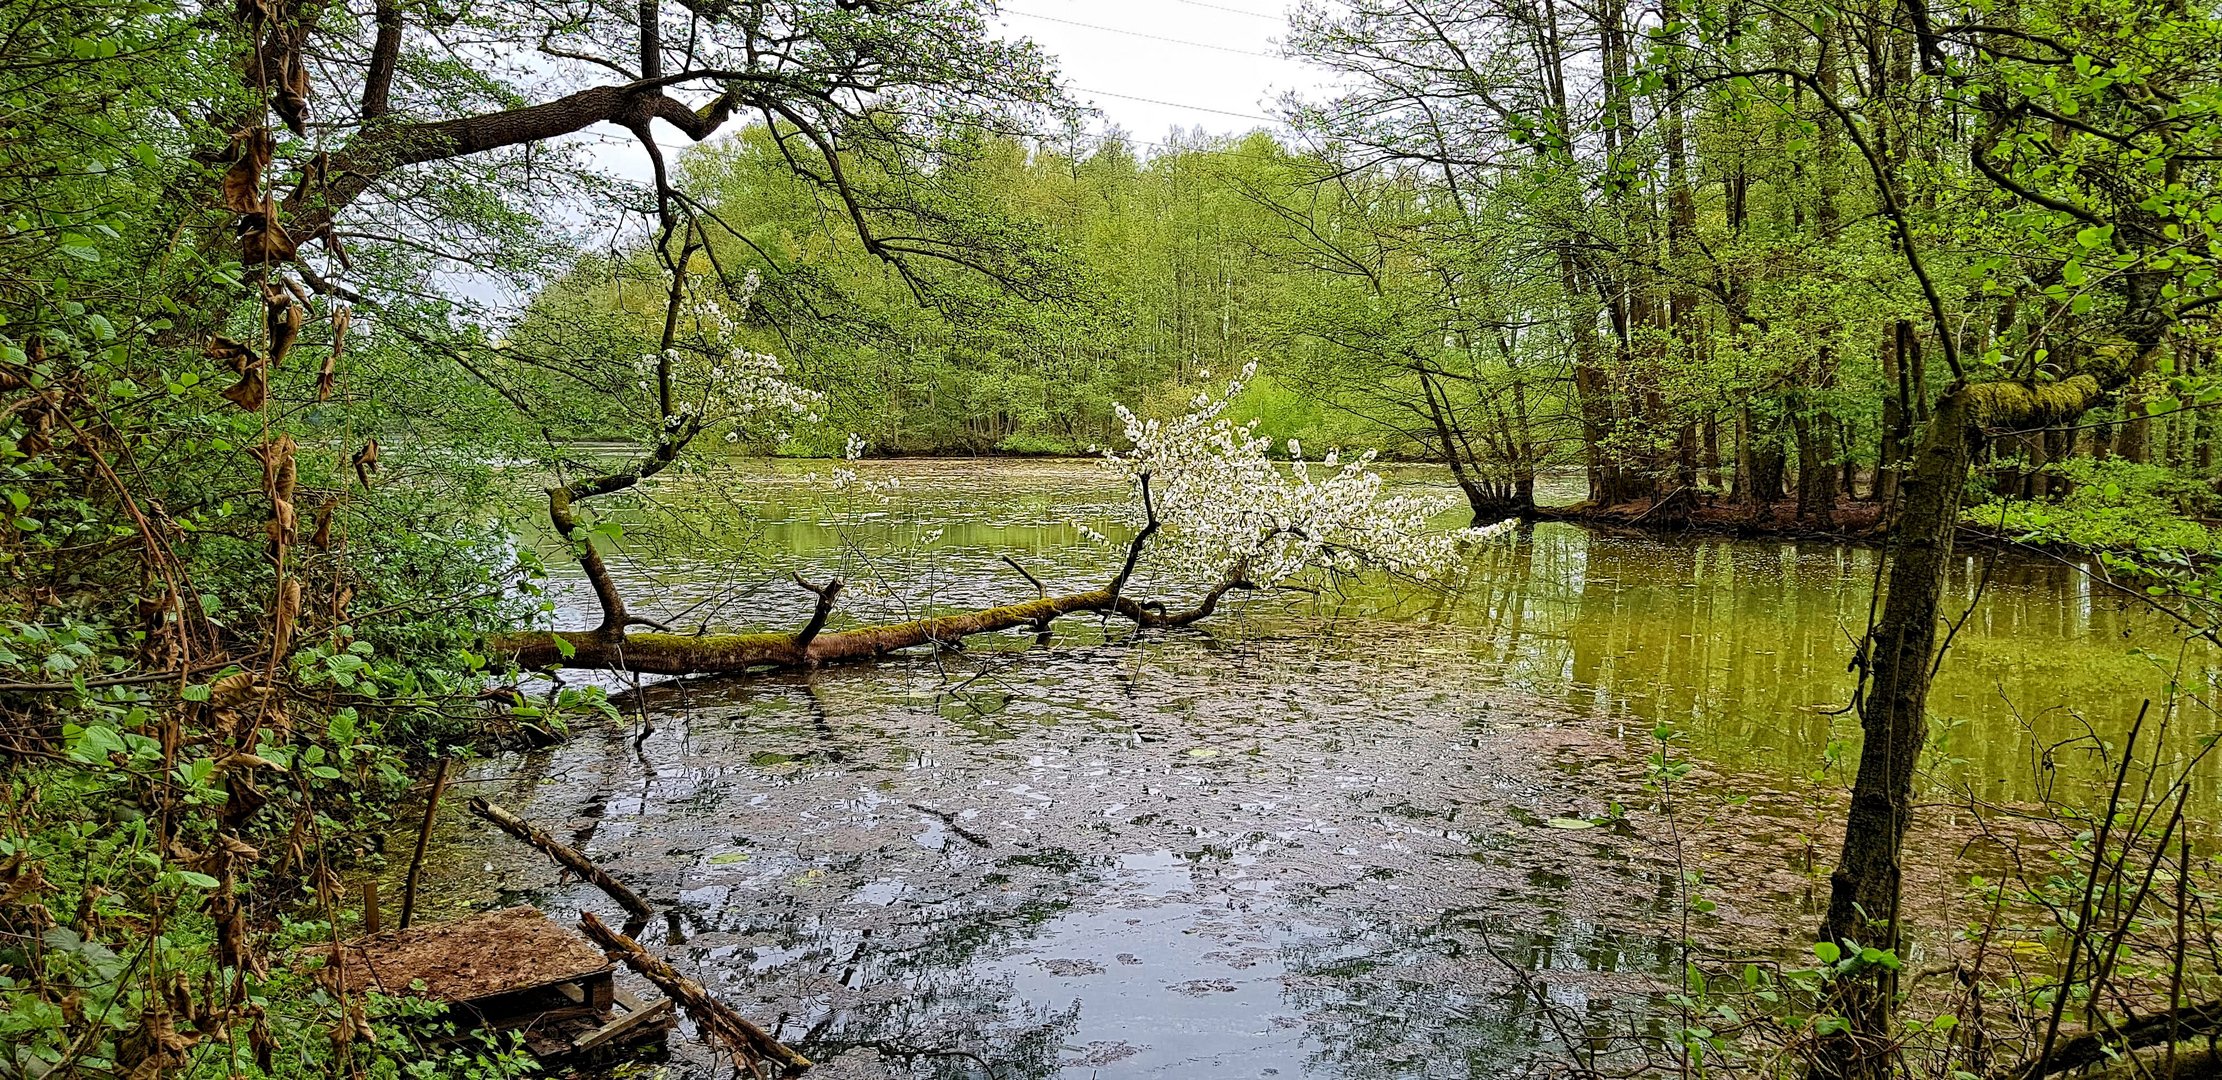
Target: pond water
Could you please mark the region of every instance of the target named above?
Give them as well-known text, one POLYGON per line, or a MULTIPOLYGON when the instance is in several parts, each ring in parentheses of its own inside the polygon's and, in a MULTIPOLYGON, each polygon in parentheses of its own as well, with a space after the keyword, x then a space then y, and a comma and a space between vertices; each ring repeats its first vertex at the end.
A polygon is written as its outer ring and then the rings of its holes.
MULTIPOLYGON (((1194 632, 1152 635, 1072 617, 1045 646, 1019 634, 949 653, 815 673, 621 687, 630 717, 550 749, 484 761, 466 787, 546 825, 669 909, 641 935, 718 993, 845 1077, 1461 1077, 1513 1075, 1566 1039, 1642 1030, 1690 935, 1708 952, 1797 949, 1814 921, 1834 843, 1827 825, 1853 759, 1847 657, 1867 618, 1875 553, 1836 545, 1616 535, 1541 523, 1478 549, 1458 589, 1363 586, 1260 598, 1194 632), (1662 721, 1701 769, 1667 814, 1642 765, 1662 721), (1691 917, 1682 900, 1695 891, 1719 906, 1691 917)), ((799 626, 810 600, 786 574, 848 579, 844 618, 866 622, 1029 595, 1008 554, 1056 589, 1100 585, 1115 557, 1079 526, 1108 527, 1125 493, 1086 462, 862 462, 866 491, 827 495, 821 466, 753 462, 659 483, 635 507, 621 574, 635 609, 686 626, 799 626)), ((1974 601, 1933 699, 1941 738, 1930 788, 2007 801, 2086 792, 2090 769, 2068 738, 2117 731, 2174 676, 2204 695, 2212 676, 2156 619, 2064 564, 1974 553, 1954 576, 1953 596, 1974 601)), ((440 909, 529 901, 557 913, 613 907, 508 840, 451 811, 429 872, 440 909)), ((563 626, 584 622, 586 597, 560 582, 563 626)), ((1398 484, 1446 487, 1433 470, 1398 468, 1398 484)), ((679 1065, 709 1076, 708 1060, 682 1048, 679 1065)))

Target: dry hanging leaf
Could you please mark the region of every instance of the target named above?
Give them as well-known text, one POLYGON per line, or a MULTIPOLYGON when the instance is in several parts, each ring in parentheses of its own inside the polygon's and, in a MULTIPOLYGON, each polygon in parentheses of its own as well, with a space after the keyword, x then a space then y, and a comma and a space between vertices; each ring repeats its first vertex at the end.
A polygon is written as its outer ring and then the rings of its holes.
POLYGON ((264 467, 264 493, 272 502, 272 518, 266 527, 270 548, 269 554, 274 561, 282 559, 284 551, 294 543, 297 530, 297 518, 294 502, 297 474, 296 458, 297 444, 289 435, 282 435, 253 451, 264 467))
POLYGON ((332 343, 320 369, 317 385, 317 398, 320 402, 329 400, 335 388, 337 364, 344 352, 347 331, 351 320, 351 309, 342 305, 335 311, 332 318, 332 343))
POLYGON ((266 1075, 275 1075, 274 1053, 278 1046, 278 1041, 271 1031, 262 1008, 254 1007, 248 1041, 259 1069, 266 1075))
POLYGON ((305 121, 309 113, 308 100, 310 85, 300 50, 299 34, 286 27, 281 26, 273 29, 269 36, 269 43, 280 56, 280 76, 272 106, 296 136, 306 136, 305 121))
POLYGON ((291 501, 296 483, 296 463, 297 443, 288 435, 281 434, 274 440, 252 451, 264 467, 264 494, 275 501, 291 501))
POLYGON ((304 321, 303 311, 283 284, 266 282, 263 286, 266 314, 270 367, 280 367, 298 336, 304 321))
POLYGON ((329 175, 331 155, 328 151, 319 151, 300 166, 300 177, 293 194, 295 201, 306 201, 306 197, 323 186, 329 175))
POLYGON ((269 543, 269 554, 274 562, 281 560, 284 552, 296 540, 297 516, 292 502, 281 501, 273 504, 273 518, 265 525, 269 543))
POLYGON ((301 588, 298 578, 288 576, 280 586, 278 603, 272 614, 272 654, 282 660, 287 654, 300 610, 301 588))
POLYGON ((247 369, 238 383, 223 392, 222 396, 249 412, 261 411, 267 402, 268 382, 266 368, 257 364, 247 369))
POLYGON ((370 439, 353 458, 353 463, 357 472, 359 480, 366 489, 369 487, 368 474, 377 471, 379 456, 379 446, 376 439, 370 439))
POLYGON ((331 228, 327 227, 319 231, 318 237, 342 270, 353 271, 352 262, 340 241, 331 228))
POLYGON ((242 246, 242 261, 250 265, 287 262, 295 257, 297 244, 276 220, 276 206, 274 201, 266 201, 261 211, 242 215, 239 224, 239 234, 242 246))
POLYGON ((330 551, 332 530, 337 498, 327 500, 319 506, 315 516, 316 527, 311 540, 312 545, 322 551, 330 551))
POLYGON ((261 360, 250 347, 223 335, 216 335, 211 337, 204 349, 204 355, 210 358, 227 361, 235 372, 244 373, 250 366, 260 366, 261 360))
POLYGON ((241 214, 258 214, 263 212, 262 180, 272 157, 272 142, 268 129, 257 126, 239 137, 240 154, 222 177, 222 191, 226 207, 241 214))
POLYGON ((25 408, 23 415, 24 433, 17 439, 17 451, 28 458, 44 454, 52 449, 52 443, 48 435, 52 428, 53 411, 45 397, 38 403, 25 408))

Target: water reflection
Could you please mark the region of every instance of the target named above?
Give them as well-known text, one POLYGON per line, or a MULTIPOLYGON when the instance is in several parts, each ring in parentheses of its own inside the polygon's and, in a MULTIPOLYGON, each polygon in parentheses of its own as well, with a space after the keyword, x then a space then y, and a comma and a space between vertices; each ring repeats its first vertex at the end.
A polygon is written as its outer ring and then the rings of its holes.
MULTIPOLYGON (((1472 649, 1503 667, 1503 684, 1554 696, 1597 718, 1675 723, 1693 735, 1709 760, 1796 776, 1822 765, 1832 739, 1856 740, 1857 720, 1846 711, 1855 683, 1846 663, 1866 625, 1879 552, 1835 545, 1598 534, 1568 525, 1540 525, 1477 555, 1471 590, 1444 619, 1471 632, 1472 649)), ((1965 619, 1931 697, 1938 730, 1938 782, 1971 787, 1988 797, 2027 800, 2062 778, 2075 798, 2096 778, 2068 759, 2065 779, 2031 767, 2031 750, 2093 731, 2110 736, 2124 732, 2145 698, 2162 696, 2172 675, 2203 699, 2212 701, 2216 673, 2204 651, 2186 649, 2163 622, 2133 598, 2106 591, 2076 567, 2053 561, 1976 552, 1957 561, 1946 589, 1946 614, 1965 619)), ((2191 700, 2184 707, 2208 719, 2212 711, 2191 700)))
MULTIPOLYGON (((1478 550, 1460 590, 1367 589, 1262 598, 1200 633, 1136 637, 1120 626, 1068 619, 1046 649, 1020 634, 955 653, 801 676, 646 685, 632 701, 655 727, 643 740, 614 727, 532 755, 488 763, 471 787, 551 826, 671 911, 645 934, 715 990, 848 1076, 997 1077, 1315 1076, 1428 1078, 1511 1075, 1554 1047, 1638 1025, 1678 965, 1680 873, 1640 783, 1643 736, 1662 719, 1689 731, 1698 756, 1741 777, 1805 777, 1849 734, 1847 657, 1867 618, 1876 555, 1865 549, 1707 538, 1666 541, 1545 523, 1478 550)), ((800 466, 748 463, 739 481, 702 474, 661 482, 633 512, 632 556, 616 563, 639 612, 744 625, 799 625, 809 597, 779 580, 792 569, 859 582, 840 617, 853 622, 1010 599, 1029 590, 999 559, 1014 552, 1056 589, 1097 584, 1109 558, 1073 525, 1107 523, 1121 494, 1085 464, 866 463, 867 478, 900 480, 889 500, 828 500, 800 466)), ((1935 711, 1950 728, 1940 778, 2015 797, 2031 795, 2030 738, 2120 725, 2168 675, 2132 649, 2175 657, 2166 628, 2055 564, 1974 556, 1957 568, 1950 589, 1964 601, 1990 576, 1939 683, 1935 711)), ((1765 789, 1709 851, 1735 873, 1698 929, 1709 949, 1757 951, 1796 947, 1818 878, 1799 799, 1765 789)), ((559 912, 603 902, 473 821, 447 819, 430 874, 450 910, 525 899, 559 912)), ((562 620, 585 620, 575 586, 562 620)))

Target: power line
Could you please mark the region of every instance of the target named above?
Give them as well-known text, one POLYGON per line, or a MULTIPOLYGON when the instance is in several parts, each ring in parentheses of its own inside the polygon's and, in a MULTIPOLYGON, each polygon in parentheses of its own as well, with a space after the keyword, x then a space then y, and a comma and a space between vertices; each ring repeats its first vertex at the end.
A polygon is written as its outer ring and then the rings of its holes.
POLYGON ((1177 2, 1196 7, 1208 9, 1271 21, 1278 23, 1284 20, 1283 15, 1273 15, 1210 3, 1199 0, 1175 0, 1177 2))
POLYGON ((1068 26, 1121 35, 1135 38, 1241 55, 1281 59, 1273 54, 1252 50, 1162 36, 1064 19, 1005 8, 1004 13, 1068 26))
POLYGON ((1130 95, 1075 86, 1074 89, 1084 93, 1143 103, 1273 123, 1280 122, 1275 118, 1266 116, 1130 95))

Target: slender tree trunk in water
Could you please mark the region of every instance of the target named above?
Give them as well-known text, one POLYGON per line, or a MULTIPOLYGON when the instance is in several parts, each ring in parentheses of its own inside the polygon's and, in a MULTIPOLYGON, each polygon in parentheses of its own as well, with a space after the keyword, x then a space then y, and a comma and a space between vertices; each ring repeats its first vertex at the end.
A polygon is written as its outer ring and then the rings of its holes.
POLYGON ((2152 361, 2149 354, 2141 357, 2136 369, 2131 372, 2132 384, 2121 396, 2121 407, 2124 418, 2117 426, 2114 449, 2115 454, 2125 460, 2144 464, 2151 460, 2151 420, 2144 412, 2144 396, 2135 380, 2152 371, 2152 361))
POLYGON ((1462 431, 1456 429, 1447 391, 1439 390, 1432 375, 1422 368, 1419 375, 1431 421, 1455 480, 1464 494, 1477 524, 1495 522, 1509 516, 1525 516, 1532 512, 1532 477, 1526 485, 1526 502, 1514 506, 1512 494, 1502 484, 1484 483, 1475 471, 1471 452, 1462 431))
POLYGON ((2042 469, 2047 462, 2042 433, 2016 435, 2007 448, 2008 452, 2020 460, 2012 474, 2000 486, 2001 493, 2028 501, 2037 498, 2042 492, 2042 469))
POLYGON ((1735 451, 1731 495, 1734 500, 1741 503, 1756 502, 1756 464, 1753 444, 1754 426, 1751 408, 1747 405, 1739 408, 1735 417, 1735 451))
POLYGON ((1723 488, 1723 462, 1721 452, 1718 413, 1708 412, 1703 420, 1702 460, 1705 484, 1716 491, 1723 488))
POLYGON ((1739 494, 1743 502, 1754 507, 1754 520, 1765 521, 1771 518, 1773 505, 1782 495, 1786 465, 1779 429, 1775 423, 1758 416, 1747 406, 1739 413, 1739 494))
POLYGON ((1801 400, 1791 414, 1798 455, 1798 518, 1825 527, 1833 527, 1839 475, 1836 460, 1837 425, 1834 417, 1825 410, 1804 408, 1801 400))
MULTIPOLYGON (((1819 938, 1827 942, 1896 951, 1902 942, 1899 908, 1904 840, 1914 807, 1912 781, 1927 735, 1925 705, 1935 667, 1941 597, 1962 498, 1983 430, 2068 424, 2098 400, 2103 383, 2090 373, 2039 388, 2013 383, 1958 384, 1939 398, 1924 436, 1900 481, 1901 510, 1889 532, 1883 609, 1861 653, 1866 676, 1860 711, 1863 741, 1847 814, 1845 836, 1819 938)), ((1888 1080, 1894 1056, 1889 1037, 1898 972, 1876 964, 1832 983, 1830 1007, 1849 1023, 1845 1030, 1820 1039, 1811 1074, 1830 1080, 1888 1080)))
POLYGON ((2193 465, 2200 470, 2208 470, 2215 464, 2214 445, 2219 433, 2213 409, 2202 409, 2193 414, 2194 432, 2193 465))
POLYGON ((1854 425, 1845 421, 1839 421, 1837 427, 1838 437, 1835 452, 1838 459, 1841 476, 1837 487, 1843 498, 1850 499, 1856 497, 1858 470, 1854 453, 1856 436, 1854 425))
POLYGON ((1895 391, 1884 393, 1876 472, 1871 489, 1871 497, 1887 507, 1896 498, 1901 458, 1906 454, 1910 431, 1910 410, 1907 405, 1916 391, 1910 379, 1910 366, 1907 362, 1908 344, 1915 331, 1910 320, 1898 320, 1880 350, 1885 385, 1895 391))
MULTIPOLYGON (((2045 431, 2044 438, 2048 461, 2065 462, 2073 456, 2074 444, 2074 431, 2056 428, 2045 431)), ((2054 472, 2045 477, 2042 495, 2057 500, 2069 494, 2073 485, 2067 476, 2054 472)))
MULTIPOLYGON (((1863 743, 1848 813, 1843 849, 1831 880, 1831 899, 1820 933, 1822 941, 1895 951, 1899 945, 1898 909, 1903 841, 1913 811, 1912 780, 1927 733, 1925 711, 1938 625, 1937 612, 1973 447, 1965 393, 1954 391, 1940 400, 1928 433, 1901 481, 1902 508, 1889 538, 1887 583, 1882 614, 1866 648, 1868 683, 1860 707, 1863 743)), ((1871 1080, 1889 1075, 1889 1050, 1865 1041, 1886 1037, 1898 982, 1896 972, 1879 967, 1837 982, 1833 1009, 1850 1023, 1850 1031, 1823 1041, 1815 1072, 1819 1076, 1871 1080)))

